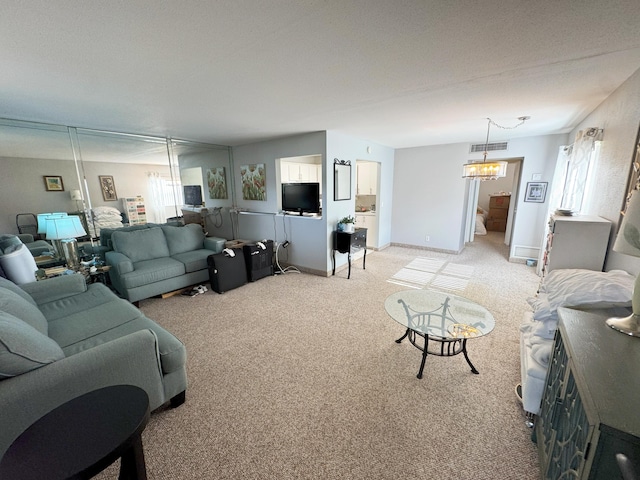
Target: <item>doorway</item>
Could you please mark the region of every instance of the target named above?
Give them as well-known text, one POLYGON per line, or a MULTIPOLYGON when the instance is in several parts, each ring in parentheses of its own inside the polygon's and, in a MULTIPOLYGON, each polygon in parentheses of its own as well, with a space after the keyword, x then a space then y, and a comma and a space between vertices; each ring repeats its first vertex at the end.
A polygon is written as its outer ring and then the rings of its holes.
POLYGON ((502 179, 484 181, 472 180, 468 193, 467 205, 468 210, 465 239, 469 241, 480 241, 488 232, 494 239, 498 234, 505 246, 510 246, 516 222, 518 193, 521 179, 522 163, 524 158, 516 158, 504 159, 508 162, 507 175, 502 179))

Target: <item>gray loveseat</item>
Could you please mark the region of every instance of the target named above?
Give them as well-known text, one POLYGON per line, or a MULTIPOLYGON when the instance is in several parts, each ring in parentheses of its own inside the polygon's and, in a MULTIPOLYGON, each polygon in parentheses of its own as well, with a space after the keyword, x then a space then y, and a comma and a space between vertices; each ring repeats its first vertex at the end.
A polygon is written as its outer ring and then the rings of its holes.
POLYGON ((123 297, 133 302, 208 281, 209 277, 207 263, 207 256, 223 251, 224 242, 219 239, 206 237, 200 225, 190 224, 182 227, 165 225, 130 231, 114 231, 111 235, 111 242, 113 250, 105 252, 106 263, 112 267, 109 274, 112 285, 123 297))
POLYGON ((186 369, 186 349, 178 339, 147 317, 138 309, 112 292, 102 284, 98 283, 87 286, 82 275, 73 274, 19 286, 0 276, 0 426, 0 457, 18 435, 37 419, 60 404, 89 391, 109 385, 128 384, 139 386, 147 392, 152 411, 170 400, 175 407, 184 402, 187 384, 186 369))

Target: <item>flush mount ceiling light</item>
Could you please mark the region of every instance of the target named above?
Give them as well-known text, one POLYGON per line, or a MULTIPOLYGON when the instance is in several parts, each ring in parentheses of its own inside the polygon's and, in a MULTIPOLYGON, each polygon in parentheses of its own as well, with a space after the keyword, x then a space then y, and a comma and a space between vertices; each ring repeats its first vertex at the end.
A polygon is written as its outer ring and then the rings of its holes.
POLYGON ((487 133, 482 161, 474 162, 463 165, 463 178, 468 178, 482 180, 494 180, 506 176, 507 168, 507 162, 503 161, 487 161, 490 129, 491 125, 504 129, 514 129, 522 125, 527 120, 531 118, 528 116, 518 117, 519 123, 512 127, 507 127, 496 124, 488 117, 487 133))

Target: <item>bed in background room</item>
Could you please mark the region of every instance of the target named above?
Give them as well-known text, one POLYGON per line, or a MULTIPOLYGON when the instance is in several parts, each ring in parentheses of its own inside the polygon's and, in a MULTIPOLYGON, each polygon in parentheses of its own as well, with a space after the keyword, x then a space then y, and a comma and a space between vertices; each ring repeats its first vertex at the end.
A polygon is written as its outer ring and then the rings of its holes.
POLYGON ((475 235, 487 235, 486 224, 487 212, 479 206, 477 209, 475 225, 475 235))

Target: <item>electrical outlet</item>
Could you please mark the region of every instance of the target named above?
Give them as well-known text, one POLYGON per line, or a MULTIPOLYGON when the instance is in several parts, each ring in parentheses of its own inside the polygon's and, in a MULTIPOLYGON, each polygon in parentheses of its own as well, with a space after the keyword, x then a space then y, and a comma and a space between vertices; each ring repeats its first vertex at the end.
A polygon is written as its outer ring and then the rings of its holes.
POLYGON ((428 235, 425 236, 425 241, 428 242, 430 242, 430 236, 428 235))

